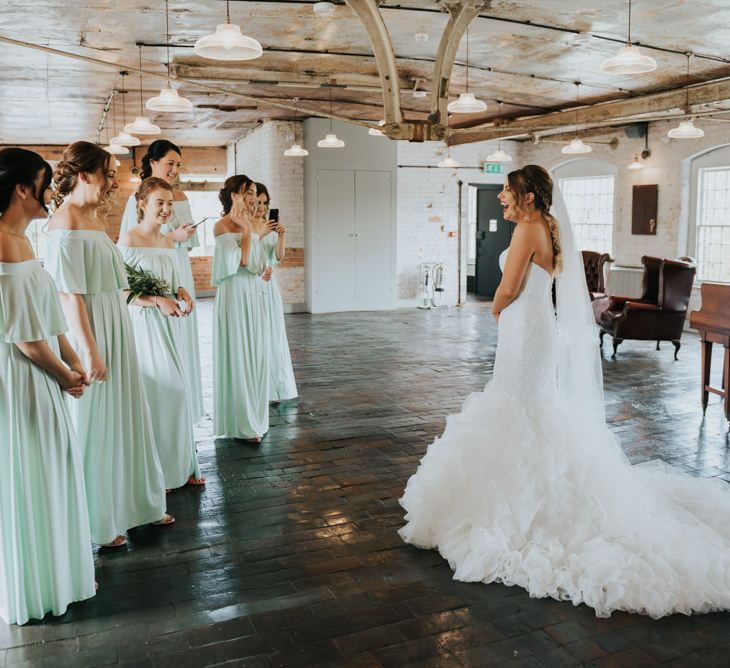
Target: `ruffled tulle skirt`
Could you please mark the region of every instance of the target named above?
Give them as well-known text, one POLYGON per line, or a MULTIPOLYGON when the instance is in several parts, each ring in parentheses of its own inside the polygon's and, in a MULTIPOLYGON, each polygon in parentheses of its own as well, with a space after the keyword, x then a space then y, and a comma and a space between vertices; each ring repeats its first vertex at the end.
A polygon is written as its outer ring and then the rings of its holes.
POLYGON ((723 481, 691 478, 657 462, 631 467, 603 420, 572 414, 570 409, 548 395, 527 405, 513 401, 509 388, 494 382, 468 398, 461 413, 449 417, 444 434, 431 445, 400 501, 407 512, 400 534, 405 541, 421 548, 437 548, 454 571, 454 579, 467 582, 496 582, 523 587, 534 597, 549 597, 590 605, 601 618, 616 610, 643 613, 656 618, 677 612, 686 614, 730 608, 730 492, 723 481))

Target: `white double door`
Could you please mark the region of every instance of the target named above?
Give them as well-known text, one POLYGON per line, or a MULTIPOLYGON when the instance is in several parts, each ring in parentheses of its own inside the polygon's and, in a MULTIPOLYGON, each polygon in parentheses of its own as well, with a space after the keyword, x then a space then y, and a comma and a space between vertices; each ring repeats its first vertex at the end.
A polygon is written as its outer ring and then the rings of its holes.
POLYGON ((312 310, 316 312, 330 311, 387 309, 395 307, 395 252, 393 235, 392 176, 391 171, 329 170, 324 169, 317 172, 317 193, 315 243, 316 252, 315 281, 312 310))

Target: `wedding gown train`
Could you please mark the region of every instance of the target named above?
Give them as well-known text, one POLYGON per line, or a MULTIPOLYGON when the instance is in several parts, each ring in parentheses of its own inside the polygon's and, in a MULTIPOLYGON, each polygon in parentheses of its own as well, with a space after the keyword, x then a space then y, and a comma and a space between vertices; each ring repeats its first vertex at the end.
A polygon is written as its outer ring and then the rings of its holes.
MULTIPOLYGON (((730 608, 730 492, 723 481, 692 478, 658 462, 632 467, 603 420, 573 411, 558 397, 556 377, 558 334, 551 298, 552 276, 532 262, 521 293, 500 315, 494 375, 483 391, 469 395, 460 413, 447 418, 445 432, 430 445, 400 502, 407 512, 400 534, 405 541, 421 548, 437 548, 449 563, 458 581, 520 585, 533 597, 550 597, 590 605, 601 618, 616 610, 643 613, 656 618, 679 612, 686 614, 730 608)), ((506 252, 499 259, 503 269, 506 252)))

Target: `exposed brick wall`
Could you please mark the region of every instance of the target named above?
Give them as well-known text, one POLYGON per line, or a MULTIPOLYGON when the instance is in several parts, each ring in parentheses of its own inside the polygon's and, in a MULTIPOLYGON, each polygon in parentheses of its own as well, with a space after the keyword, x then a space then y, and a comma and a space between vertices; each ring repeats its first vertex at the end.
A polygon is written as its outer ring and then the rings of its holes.
POLYGON ((211 285, 212 256, 190 256, 195 286, 196 294, 211 294, 215 292, 215 286, 211 285))

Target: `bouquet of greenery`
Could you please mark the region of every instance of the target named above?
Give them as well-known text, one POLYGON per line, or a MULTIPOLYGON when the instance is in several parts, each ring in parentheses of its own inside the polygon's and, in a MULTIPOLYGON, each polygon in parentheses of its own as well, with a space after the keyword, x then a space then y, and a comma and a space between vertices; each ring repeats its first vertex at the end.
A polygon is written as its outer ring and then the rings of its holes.
POLYGON ((133 267, 125 263, 126 270, 129 287, 129 293, 127 297, 127 304, 142 296, 148 295, 157 296, 169 296, 171 293, 171 288, 168 282, 161 279, 150 272, 139 267, 133 267))

